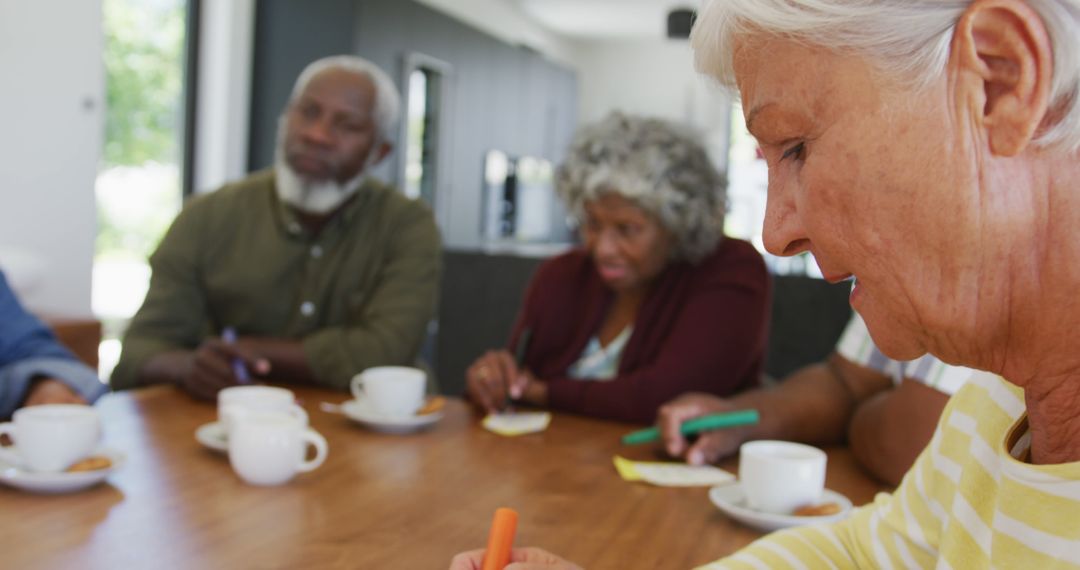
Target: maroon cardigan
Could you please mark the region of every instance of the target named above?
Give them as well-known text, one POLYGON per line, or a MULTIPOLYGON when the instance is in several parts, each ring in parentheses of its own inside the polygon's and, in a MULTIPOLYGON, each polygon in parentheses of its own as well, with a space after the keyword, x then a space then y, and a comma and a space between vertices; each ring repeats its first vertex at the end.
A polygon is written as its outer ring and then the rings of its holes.
POLYGON ((524 357, 524 366, 548 384, 550 408, 620 421, 653 423, 659 406, 679 395, 693 390, 724 396, 758 385, 764 361, 772 285, 762 258, 749 243, 725 237, 714 252, 697 264, 679 262, 668 265, 639 310, 631 336, 623 350, 616 378, 608 381, 585 381, 568 378, 567 371, 580 357, 590 338, 596 334, 613 298, 613 292, 602 282, 588 253, 579 249, 556 257, 539 266, 529 286, 508 344, 512 353, 523 331, 531 331, 524 357))

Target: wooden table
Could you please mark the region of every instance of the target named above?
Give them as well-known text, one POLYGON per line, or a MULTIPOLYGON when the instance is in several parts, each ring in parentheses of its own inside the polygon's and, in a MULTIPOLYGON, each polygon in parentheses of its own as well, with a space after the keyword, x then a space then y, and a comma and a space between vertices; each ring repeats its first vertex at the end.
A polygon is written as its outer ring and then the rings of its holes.
MULTIPOLYGON (((105 396, 98 405, 104 419, 106 443, 127 452, 127 463, 103 485, 72 495, 44 496, 0 488, 0 547, 4 568, 318 568, 445 569, 454 553, 484 545, 493 510, 507 505, 521 512, 517 545, 541 545, 591 569, 688 568, 730 553, 760 535, 731 521, 709 502, 705 488, 671 489, 623 482, 613 469, 612 458, 617 452, 634 459, 652 459, 652 449, 620 447, 618 437, 634 427, 557 414, 547 432, 508 439, 484 431, 462 401, 450 400, 443 419, 429 431, 403 436, 373 434, 343 418, 317 410, 319 401, 344 401, 343 394, 314 389, 296 389, 313 425, 330 442, 329 458, 321 468, 274 489, 244 485, 232 472, 225 456, 202 448, 192 436, 198 425, 215 420, 215 407, 165 387, 105 396)), ((862 505, 883 488, 863 475, 845 449, 829 449, 827 485, 862 505)))

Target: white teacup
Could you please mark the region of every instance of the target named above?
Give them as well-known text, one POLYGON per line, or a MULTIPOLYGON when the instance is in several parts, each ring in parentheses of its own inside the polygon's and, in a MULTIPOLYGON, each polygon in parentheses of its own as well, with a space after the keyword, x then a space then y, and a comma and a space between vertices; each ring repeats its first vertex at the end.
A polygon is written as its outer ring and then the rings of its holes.
POLYGON ((299 472, 309 472, 319 467, 327 459, 328 445, 324 437, 290 414, 278 412, 248 412, 238 419, 229 438, 228 449, 230 464, 242 480, 254 485, 277 485, 287 482, 299 472), (316 454, 312 460, 304 460, 308 443, 315 448, 316 454))
POLYGON ((780 514, 790 514, 798 507, 819 503, 824 488, 826 455, 822 450, 811 446, 792 442, 763 440, 744 443, 740 448, 739 471, 739 480, 750 507, 765 512, 780 514))
POLYGON ((391 417, 403 417, 413 415, 423 404, 426 382, 426 373, 422 370, 414 368, 397 366, 370 367, 352 378, 350 385, 354 398, 367 400, 374 412, 391 417))
POLYGON ((0 434, 7 434, 14 442, 14 449, 0 449, 0 455, 5 461, 33 471, 42 472, 61 472, 77 461, 84 458, 93 452, 101 440, 101 425, 97 411, 88 405, 52 404, 27 407, 17 410, 13 415, 12 422, 0 424, 0 434))
POLYGON ((294 416, 305 425, 308 423, 308 416, 304 409, 295 403, 295 396, 292 391, 284 388, 268 386, 235 386, 221 390, 218 394, 218 413, 219 421, 224 427, 226 434, 230 433, 235 425, 237 416, 251 412, 278 412, 294 416))

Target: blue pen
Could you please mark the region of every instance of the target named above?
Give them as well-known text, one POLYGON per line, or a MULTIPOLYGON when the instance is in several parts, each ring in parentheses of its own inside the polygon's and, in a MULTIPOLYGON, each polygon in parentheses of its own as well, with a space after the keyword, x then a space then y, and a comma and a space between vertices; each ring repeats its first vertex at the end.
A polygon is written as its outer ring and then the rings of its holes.
MULTIPOLYGON (((234 375, 240 384, 246 384, 252 382, 242 359, 234 357, 231 361, 231 365, 234 375)), ((237 340, 237 334, 234 327, 225 327, 222 332, 222 339, 229 344, 235 344, 237 340)))

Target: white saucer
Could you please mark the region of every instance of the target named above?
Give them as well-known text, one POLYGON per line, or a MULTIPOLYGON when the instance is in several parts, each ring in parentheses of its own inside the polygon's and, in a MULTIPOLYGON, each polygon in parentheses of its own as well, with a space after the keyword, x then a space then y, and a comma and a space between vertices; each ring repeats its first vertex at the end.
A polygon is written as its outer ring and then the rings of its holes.
POLYGON ((126 454, 115 449, 101 448, 92 455, 107 457, 111 463, 110 467, 91 471, 48 473, 40 473, 26 470, 0 461, 0 483, 19 489, 31 492, 50 494, 68 493, 84 489, 102 482, 109 475, 124 464, 126 454))
POLYGON ((373 410, 367 401, 360 399, 355 399, 344 402, 341 406, 342 412, 352 420, 378 432, 392 434, 400 434, 411 433, 428 427, 438 422, 443 416, 442 412, 438 411, 428 414, 397 417, 398 416, 387 416, 373 410))
POLYGON ((227 453, 228 449, 228 438, 223 424, 215 421, 202 425, 195 430, 195 439, 204 446, 214 451, 223 453, 227 453))
POLYGON ((839 513, 822 516, 803 516, 785 515, 762 512, 748 507, 742 488, 737 482, 712 488, 709 493, 709 498, 715 505, 732 518, 750 527, 769 532, 790 527, 839 521, 847 517, 853 508, 851 501, 839 493, 826 489, 822 492, 821 503, 837 503, 841 509, 839 513))

